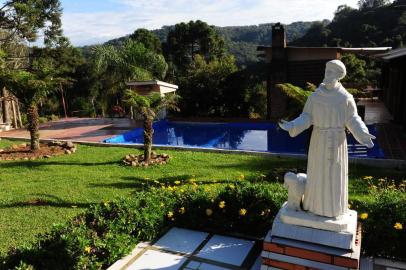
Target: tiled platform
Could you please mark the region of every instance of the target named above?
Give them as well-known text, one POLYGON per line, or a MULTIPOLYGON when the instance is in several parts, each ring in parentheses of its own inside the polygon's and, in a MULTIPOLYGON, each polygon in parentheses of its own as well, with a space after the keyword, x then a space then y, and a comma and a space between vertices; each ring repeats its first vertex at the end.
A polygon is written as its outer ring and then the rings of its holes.
POLYGON ((171 229, 157 241, 152 245, 146 246, 136 254, 132 258, 129 263, 122 267, 110 268, 116 270, 140 270, 149 269, 180 270, 182 269, 191 270, 259 270, 261 265, 260 257, 261 247, 261 243, 251 240, 196 231, 178 228, 171 229))

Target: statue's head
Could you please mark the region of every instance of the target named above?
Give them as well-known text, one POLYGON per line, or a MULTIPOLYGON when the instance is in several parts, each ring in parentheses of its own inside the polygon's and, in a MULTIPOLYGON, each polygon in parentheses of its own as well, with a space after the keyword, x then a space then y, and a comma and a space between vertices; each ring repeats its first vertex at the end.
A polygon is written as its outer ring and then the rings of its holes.
POLYGON ((344 64, 339 60, 332 60, 326 63, 325 76, 323 82, 326 85, 334 86, 340 80, 346 76, 346 69, 344 64))

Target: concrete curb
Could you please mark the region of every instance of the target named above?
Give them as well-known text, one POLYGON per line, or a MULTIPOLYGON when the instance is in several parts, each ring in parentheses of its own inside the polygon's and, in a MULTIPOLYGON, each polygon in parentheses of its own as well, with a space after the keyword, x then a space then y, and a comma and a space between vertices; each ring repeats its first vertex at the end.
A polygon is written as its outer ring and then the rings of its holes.
MULTIPOLYGON (((154 146, 154 149, 167 150, 193 151, 200 152, 216 153, 235 154, 243 154, 260 156, 264 156, 282 158, 294 158, 303 160, 307 160, 307 155, 303 154, 275 153, 244 150, 215 149, 211 148, 186 147, 172 146, 163 146, 154 146)), ((391 168, 403 170, 406 169, 406 160, 388 159, 379 159, 363 158, 349 157, 349 163, 353 165, 362 165, 380 168, 391 168)), ((143 148, 143 144, 129 144, 111 143, 93 142, 77 140, 46 139, 41 139, 40 142, 63 141, 70 141, 77 144, 93 146, 104 147, 114 147, 133 148, 138 149, 143 148)), ((24 137, 18 137, 0 136, 0 138, 11 140, 16 140, 29 141, 29 139, 24 137)))

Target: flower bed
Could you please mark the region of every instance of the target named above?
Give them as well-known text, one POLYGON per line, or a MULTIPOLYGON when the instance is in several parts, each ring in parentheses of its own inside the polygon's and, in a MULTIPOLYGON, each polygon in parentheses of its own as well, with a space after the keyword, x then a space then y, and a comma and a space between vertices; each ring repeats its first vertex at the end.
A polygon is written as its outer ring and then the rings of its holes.
MULTIPOLYGON (((271 226, 273 219, 287 196, 287 191, 278 183, 250 183, 246 182, 213 184, 196 184, 192 178, 187 185, 168 185, 158 182, 150 190, 138 193, 134 198, 112 202, 106 202, 90 207, 87 212, 76 217, 66 225, 55 225, 50 233, 39 236, 36 244, 30 247, 23 247, 13 251, 2 261, 1 269, 45 269, 104 269, 128 253, 140 241, 153 240, 163 233, 171 226, 179 226, 188 228, 214 231, 220 233, 241 233, 263 238, 271 226)), ((371 193, 371 200, 352 201, 352 208, 357 208, 360 214, 367 213, 367 217, 363 216, 363 250, 370 255, 377 255, 401 259, 406 259, 404 252, 406 245, 405 232, 397 224, 405 224, 406 212, 406 197, 404 191, 397 189, 377 189, 371 193)))

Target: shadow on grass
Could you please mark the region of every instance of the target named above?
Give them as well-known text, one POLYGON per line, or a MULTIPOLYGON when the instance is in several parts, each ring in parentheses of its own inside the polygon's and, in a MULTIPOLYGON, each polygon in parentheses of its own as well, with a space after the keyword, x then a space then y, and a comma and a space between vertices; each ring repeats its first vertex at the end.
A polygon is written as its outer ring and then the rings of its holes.
POLYGON ((97 166, 112 165, 116 164, 117 165, 121 165, 121 161, 96 162, 95 163, 87 162, 75 162, 51 161, 47 161, 44 160, 40 161, 18 161, 1 164, 8 168, 19 167, 25 167, 32 168, 44 166, 55 165, 76 166, 97 166))
MULTIPOLYGON (((112 183, 105 184, 103 183, 90 184, 89 186, 95 188, 109 188, 128 189, 132 189, 134 190, 133 194, 139 191, 148 189, 152 187, 160 188, 162 185, 167 186, 181 186, 185 184, 191 183, 191 179, 194 179, 195 175, 178 175, 176 176, 171 176, 152 179, 139 177, 120 177, 123 181, 112 183)), ((235 183, 235 180, 225 179, 219 180, 195 180, 194 182, 199 185, 220 184, 226 184, 235 183)))
POLYGON ((7 204, 0 204, 0 209, 19 207, 48 206, 62 208, 87 208, 91 205, 96 204, 94 203, 77 203, 63 200, 60 198, 54 195, 40 193, 38 194, 32 194, 33 198, 25 201, 15 202, 7 204))
POLYGON ((231 164, 221 164, 213 165, 214 168, 220 169, 233 168, 243 170, 247 170, 255 172, 257 171, 270 170, 279 167, 293 168, 306 166, 306 160, 293 159, 272 157, 259 157, 255 159, 244 160, 237 163, 231 164))
POLYGON ((152 179, 139 177, 129 177, 127 176, 119 178, 125 181, 125 182, 122 181, 114 183, 107 183, 109 184, 102 183, 98 183, 90 184, 90 187, 97 188, 103 187, 106 188, 132 189, 134 189, 137 191, 141 190, 155 186, 160 187, 162 183, 166 185, 175 185, 175 181, 180 181, 181 184, 187 183, 186 182, 194 177, 191 175, 179 175, 177 176, 172 176, 152 179))

